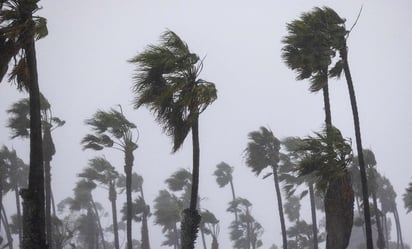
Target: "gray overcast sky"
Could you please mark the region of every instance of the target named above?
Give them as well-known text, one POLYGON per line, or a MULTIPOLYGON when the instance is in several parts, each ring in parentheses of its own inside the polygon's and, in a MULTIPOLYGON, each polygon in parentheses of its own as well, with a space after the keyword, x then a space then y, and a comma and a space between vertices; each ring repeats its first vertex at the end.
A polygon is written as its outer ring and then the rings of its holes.
MULTIPOLYGON (((281 246, 280 231, 272 180, 256 177, 246 168, 242 154, 247 142, 247 134, 263 126, 269 126, 277 137, 304 136, 320 129, 324 120, 322 96, 308 92, 308 81, 296 82, 294 73, 285 66, 280 57, 281 39, 286 33, 284 25, 317 5, 333 7, 339 15, 346 18, 348 28, 353 24, 363 3, 363 12, 348 41, 350 63, 358 101, 364 147, 372 149, 376 155, 379 171, 390 179, 396 190, 405 240, 412 245, 412 239, 406 235, 412 230, 412 214, 406 215, 401 197, 412 178, 412 168, 410 164, 412 115, 411 106, 412 90, 409 74, 412 67, 412 14, 412 2, 408 0, 390 1, 383 0, 317 1, 300 0, 290 1, 224 1, 152 0, 148 1, 128 0, 119 1, 107 0, 44 0, 39 2, 43 9, 38 13, 48 19, 49 36, 37 43, 38 68, 41 90, 52 104, 53 114, 67 121, 65 126, 55 131, 54 136, 57 152, 53 161, 53 183, 55 198, 59 201, 71 195, 76 176, 92 157, 104 153, 119 171, 123 171, 122 155, 116 151, 91 152, 81 150, 80 139, 89 131, 83 122, 98 109, 106 110, 121 103, 127 117, 138 125, 140 133, 139 148, 136 152, 134 171, 144 176, 146 194, 150 202, 165 186, 163 181, 178 168, 191 168, 191 140, 189 136, 183 148, 172 156, 170 139, 164 134, 147 109, 133 110, 131 104, 133 97, 131 90, 134 67, 126 61, 150 44, 157 43, 160 34, 167 29, 174 31, 187 42, 191 50, 205 58, 202 78, 216 83, 219 99, 202 114, 200 128, 201 154, 201 178, 200 195, 206 198, 201 205, 213 211, 221 221, 221 234, 219 238, 222 248, 230 248, 227 230, 230 220, 225 212, 230 196, 229 189, 219 189, 212 175, 217 163, 224 161, 235 167, 234 180, 238 195, 249 199, 254 204, 253 213, 265 229, 263 240, 265 249, 273 243, 281 246)), ((333 123, 347 136, 354 139, 352 115, 345 81, 331 82, 331 102, 333 123)), ((0 86, 0 122, 4 127, 6 120, 5 108, 26 95, 16 91, 14 87, 4 81, 0 86)), ((28 163, 27 140, 9 140, 9 131, 4 128, 0 130, 0 143, 15 147, 22 158, 28 163)), ((152 228, 151 241, 155 249, 163 238, 158 228, 152 228)), ((101 203, 105 201, 106 195, 102 193, 101 203)), ((303 209, 310 209, 304 204, 303 209)))

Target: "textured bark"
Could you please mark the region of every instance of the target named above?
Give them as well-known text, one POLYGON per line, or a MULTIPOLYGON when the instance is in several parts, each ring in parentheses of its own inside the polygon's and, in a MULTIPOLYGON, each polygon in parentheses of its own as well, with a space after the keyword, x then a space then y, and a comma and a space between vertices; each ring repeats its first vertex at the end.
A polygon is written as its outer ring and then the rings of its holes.
POLYGON ((366 241, 367 249, 373 249, 373 242, 371 224, 370 216, 369 197, 366 170, 363 154, 361 135, 360 123, 359 119, 357 103, 351 75, 348 62, 347 55, 347 48, 345 43, 343 47, 340 51, 340 55, 343 62, 343 66, 345 77, 347 82, 352 111, 353 115, 355 134, 357 149, 358 158, 361 177, 362 189, 364 212, 365 228, 366 234, 366 241))
POLYGON ((45 208, 44 185, 44 174, 42 144, 42 134, 40 108, 40 93, 38 81, 36 55, 34 40, 34 22, 32 19, 32 13, 37 7, 37 1, 23 0, 20 9, 22 22, 27 23, 26 29, 23 33, 24 50, 26 57, 29 74, 29 87, 30 117, 30 168, 28 189, 23 191, 22 195, 24 200, 23 207, 24 218, 23 235, 23 249, 42 249, 46 248, 45 229, 45 208))
POLYGON ((198 189, 199 185, 199 178, 200 156, 199 134, 198 123, 198 115, 199 114, 195 115, 192 126, 193 159, 192 178, 192 187, 191 192, 190 205, 189 209, 183 210, 181 226, 181 237, 182 249, 194 249, 196 239, 198 235, 199 226, 201 218, 197 210, 198 189))
POLYGON ((131 187, 132 179, 132 169, 134 158, 133 154, 133 150, 130 148, 126 147, 125 156, 125 164, 124 169, 126 177, 126 202, 127 204, 126 225, 127 245, 126 249, 132 249, 132 215, 133 217, 132 210, 132 191, 131 187))
POLYGON ((51 209, 51 162, 52 158, 55 153, 55 147, 52 139, 50 126, 48 124, 43 127, 43 155, 45 175, 45 200, 46 206, 45 215, 46 221, 45 219, 46 225, 46 236, 48 247, 50 249, 54 249, 53 240, 53 235, 51 209))
POLYGON ((285 220, 283 211, 283 207, 281 193, 279 183, 277 170, 277 166, 272 166, 274 179, 275 189, 277 197, 277 200, 279 215, 281 226, 282 235, 283 243, 283 249, 287 249, 287 238, 285 220))
POLYGON ((346 173, 345 175, 330 181, 325 197, 326 230, 327 232, 326 249, 346 249, 349 243, 353 222, 353 211, 354 195, 350 181, 349 173, 346 173))
POLYGON ((311 208, 312 225, 313 237, 313 247, 314 249, 318 249, 318 236, 317 221, 316 212, 315 199, 314 188, 312 183, 309 183, 309 193, 311 208))

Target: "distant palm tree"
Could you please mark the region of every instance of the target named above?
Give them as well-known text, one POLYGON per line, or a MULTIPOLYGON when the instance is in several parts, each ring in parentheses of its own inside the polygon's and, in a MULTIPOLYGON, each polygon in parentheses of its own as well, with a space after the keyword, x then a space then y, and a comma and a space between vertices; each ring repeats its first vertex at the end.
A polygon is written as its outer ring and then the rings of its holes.
POLYGON ((253 249, 260 248, 263 244, 260 238, 263 233, 263 228, 260 223, 255 220, 251 213, 252 203, 248 200, 244 198, 238 197, 235 201, 230 202, 229 207, 227 211, 234 213, 235 211, 239 214, 239 218, 238 222, 233 221, 230 226, 230 239, 234 242, 233 246, 234 248, 253 249))
POLYGON ((412 211, 412 181, 410 184, 409 182, 409 186, 406 190, 406 191, 403 196, 404 205, 408 213, 412 211))
MULTIPOLYGON (((27 187, 28 179, 28 173, 29 169, 27 165, 18 157, 16 152, 14 149, 10 150, 5 146, 3 146, 0 151, 0 162, 2 162, 2 169, 3 173, 1 177, 2 186, 0 190, 2 194, 11 191, 15 192, 15 198, 17 213, 16 219, 17 231, 20 245, 22 245, 23 233, 22 220, 21 207, 20 194, 20 190, 27 187)), ((2 211, 5 215, 5 209, 0 210, 0 216, 2 211)))
MULTIPOLYGON (((220 162, 216 167, 218 168, 214 171, 214 176, 216 176, 216 181, 219 186, 221 188, 229 184, 231 188, 232 198, 233 202, 236 198, 235 191, 233 183, 233 177, 232 175, 233 171, 233 167, 224 162, 220 162)), ((236 223, 238 220, 238 215, 236 211, 234 213, 236 223)))
POLYGON ((108 196, 111 203, 112 209, 113 230, 114 234, 114 243, 115 249, 119 249, 119 243, 117 213, 117 208, 116 201, 117 197, 116 184, 117 178, 119 177, 119 173, 115 169, 108 160, 103 157, 96 157, 90 160, 89 159, 88 167, 84 168, 82 172, 78 176, 92 182, 97 185, 98 184, 102 186, 108 190, 109 194, 108 196))
MULTIPOLYGON (((51 106, 48 100, 40 92, 40 104, 43 138, 43 154, 45 177, 45 203, 46 211, 45 215, 47 242, 50 249, 54 248, 52 232, 51 203, 53 198, 51 184, 51 161, 56 151, 52 136, 52 131, 64 125, 65 121, 53 116, 51 109, 51 106)), ((17 137, 24 138, 29 137, 30 133, 30 106, 29 99, 25 98, 20 100, 12 105, 7 111, 9 117, 7 126, 11 129, 13 139, 17 137)), ((55 210, 54 205, 53 206, 53 210, 55 210)))
POLYGON ((162 246, 171 246, 175 249, 181 249, 181 244, 179 236, 180 234, 180 230, 177 225, 180 220, 180 215, 182 207, 181 202, 178 197, 166 190, 161 190, 157 196, 154 201, 154 210, 155 224, 163 226, 162 231, 166 236, 166 240, 162 242, 162 246))
POLYGON ((24 201, 23 205, 24 215, 24 248, 41 249, 46 248, 45 230, 44 180, 41 121, 40 114, 40 94, 38 81, 36 55, 35 44, 35 40, 47 36, 46 19, 33 15, 39 8, 37 4, 38 0, 5 0, 1 2, 0 35, 0 50, 1 54, 0 65, 0 83, 8 69, 8 65, 13 58, 17 58, 9 79, 15 81, 20 90, 24 88, 29 92, 30 104, 30 127, 31 131, 30 136, 30 168, 28 189, 22 193, 24 201))
MULTIPOLYGON (((201 215, 202 219, 200 225, 201 231, 203 231, 202 235, 203 234, 210 235, 212 236, 212 242, 211 249, 218 249, 218 243, 217 238, 219 234, 219 221, 213 213, 208 210, 202 210, 201 215)), ((206 249, 207 247, 205 244, 204 247, 206 249)))
POLYGON ((198 78, 203 67, 203 61, 195 54, 190 51, 186 43, 180 39, 180 37, 171 31, 166 31, 161 37, 161 44, 157 46, 153 45, 150 46, 144 51, 133 58, 129 61, 137 65, 137 69, 135 77, 134 90, 136 97, 134 101, 134 107, 138 108, 144 105, 156 114, 157 121, 162 125, 165 133, 173 137, 173 152, 176 152, 182 145, 190 130, 192 131, 193 153, 193 167, 192 171, 193 175, 190 205, 189 209, 184 210, 182 221, 182 249, 193 249, 197 236, 199 223, 201 218, 197 210, 197 205, 199 181, 199 163, 200 159, 199 138, 199 115, 217 98, 216 89, 213 83, 198 78))
POLYGON ((108 112, 100 110, 95 113, 92 118, 85 121, 86 124, 90 125, 94 132, 94 134, 87 134, 81 141, 84 149, 102 150, 104 148, 112 148, 124 152, 124 162, 125 164, 124 169, 126 177, 126 200, 128 209, 127 210, 127 227, 126 231, 127 237, 127 249, 132 249, 132 192, 131 188, 132 180, 132 169, 134 161, 133 151, 137 149, 137 139, 134 138, 133 130, 137 130, 136 125, 126 119, 122 112, 112 109, 108 112))
POLYGON ((279 215, 282 233, 283 243, 283 248, 287 249, 287 242, 285 221, 283 211, 282 198, 279 183, 278 174, 278 170, 280 158, 279 152, 280 148, 280 142, 273 134, 270 130, 264 127, 260 127, 259 131, 253 131, 248 134, 249 141, 245 150, 246 165, 257 175, 261 173, 263 169, 267 168, 271 168, 274 179, 274 182, 277 199, 279 215))

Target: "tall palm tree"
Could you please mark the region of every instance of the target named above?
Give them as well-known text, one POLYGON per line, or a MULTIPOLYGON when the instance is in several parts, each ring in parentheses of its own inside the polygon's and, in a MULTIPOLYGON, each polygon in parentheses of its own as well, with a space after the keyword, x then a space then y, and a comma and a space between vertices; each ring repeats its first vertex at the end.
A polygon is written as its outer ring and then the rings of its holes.
POLYGON ((173 152, 176 152, 182 145, 190 130, 192 131, 193 153, 193 167, 192 171, 193 175, 190 205, 189 209, 185 209, 183 213, 182 232, 182 249, 192 249, 196 239, 200 220, 200 216, 197 210, 197 205, 199 181, 199 163, 200 159, 199 138, 199 116, 217 97, 217 92, 214 84, 199 78, 200 73, 203 67, 203 61, 195 54, 190 51, 187 45, 178 35, 171 31, 166 31, 161 37, 161 45, 151 45, 144 51, 133 58, 129 61, 137 65, 136 75, 134 77, 134 92, 136 95, 134 102, 134 107, 138 108, 144 105, 149 107, 150 110, 156 114, 156 120, 162 125, 165 132, 173 138, 173 152))
MULTIPOLYGON (((287 65, 298 73, 298 80, 309 78, 311 82, 311 90, 315 91, 323 89, 325 110, 325 121, 327 133, 331 133, 332 125, 328 89, 328 75, 333 76, 337 76, 341 63, 336 63, 333 68, 329 69, 329 67, 337 53, 336 49, 336 45, 339 41, 341 36, 345 36, 347 32, 340 27, 344 22, 332 9, 325 7, 323 8, 315 8, 313 11, 302 14, 300 19, 294 21, 287 25, 289 35, 283 39, 284 46, 282 55, 287 65)), ((329 190, 326 194, 325 205, 325 209, 332 210, 331 206, 340 201, 337 199, 347 196, 353 195, 353 193, 343 193, 336 195, 338 189, 351 191, 349 175, 345 174, 339 181, 330 182, 329 190)), ((371 238, 370 219, 368 203, 365 207, 368 211, 365 215, 365 221, 367 233, 367 241, 368 249, 373 247, 371 238)), ((340 219, 334 220, 334 217, 342 217, 342 215, 336 215, 326 212, 327 226, 333 228, 340 219)), ((334 234, 328 231, 328 241, 335 241, 335 238, 344 238, 338 234, 334 234)), ((345 198, 349 202, 353 198, 345 198)))
POLYGON ((280 148, 280 142, 273 134, 270 130, 264 127, 260 127, 259 131, 253 131, 248 134, 249 141, 245 150, 246 165, 251 168, 252 172, 258 175, 266 168, 271 168, 274 180, 274 182, 277 199, 279 215, 282 233, 283 244, 283 248, 287 249, 287 242, 285 221, 283 211, 282 198, 279 183, 278 174, 278 170, 280 158, 279 152, 280 148))
POLYGON ((89 159, 88 167, 84 168, 82 172, 78 176, 93 182, 97 185, 98 184, 107 189, 109 193, 108 198, 111 203, 112 211, 112 216, 114 236, 114 243, 115 249, 120 249, 119 243, 118 228, 117 215, 117 211, 116 198, 117 200, 116 182, 119 174, 106 158, 102 157, 96 157, 90 160, 89 159))
POLYGON ((110 109, 110 111, 102 111, 100 110, 95 113, 92 118, 85 121, 86 124, 91 126, 91 127, 95 134, 87 134, 81 141, 84 149, 102 150, 104 148, 112 148, 124 152, 124 162, 125 164, 124 169, 126 177, 126 200, 128 209, 127 210, 127 226, 126 230, 127 236, 127 249, 132 249, 132 188, 132 169, 134 161, 133 151, 137 149, 137 137, 135 140, 133 130, 137 130, 136 125, 126 119, 122 111, 118 111, 114 109, 110 109))
MULTIPOLYGON (((54 248, 52 237, 52 231, 51 204, 53 197, 52 198, 51 179, 51 161, 56 151, 52 136, 52 131, 64 125, 65 121, 53 116, 49 101, 40 92, 40 102, 43 138, 43 154, 45 177, 45 206, 46 208, 45 215, 47 242, 50 249, 54 248)), ((11 129, 12 134, 11 138, 13 139, 17 137, 26 138, 30 136, 30 106, 29 99, 25 98, 20 100, 12 105, 7 111, 9 117, 7 126, 11 129)))
MULTIPOLYGON (((216 176, 216 181, 220 188, 224 187, 228 184, 230 185, 231 189, 232 196, 232 200, 233 202, 236 198, 235 191, 233 183, 233 177, 232 175, 233 171, 233 167, 224 162, 220 162, 216 167, 217 168, 214 172, 214 176, 216 176)), ((238 220, 238 215, 236 211, 234 213, 236 223, 238 220)))
POLYGON ((30 104, 30 127, 31 131, 30 136, 30 168, 28 189, 22 192, 24 216, 24 248, 42 249, 46 247, 45 232, 44 181, 41 122, 40 113, 40 93, 38 81, 35 40, 47 36, 46 19, 33 15, 39 8, 37 4, 39 0, 7 0, 2 1, 0 19, 0 49, 2 52, 0 63, 0 82, 7 71, 9 62, 14 58, 19 58, 12 71, 11 70, 10 80, 15 80, 20 90, 24 88, 29 92, 30 104))
POLYGON ((406 191, 403 195, 403 199, 405 208, 406 208, 407 212, 408 213, 412 211, 412 181, 406 189, 406 191))

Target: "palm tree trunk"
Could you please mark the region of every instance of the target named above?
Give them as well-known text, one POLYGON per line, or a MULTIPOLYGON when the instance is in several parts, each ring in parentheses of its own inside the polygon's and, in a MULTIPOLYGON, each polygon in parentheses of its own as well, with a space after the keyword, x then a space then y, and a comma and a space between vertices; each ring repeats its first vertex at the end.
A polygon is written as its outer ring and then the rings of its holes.
MULTIPOLYGON (((236 199, 235 191, 234 189, 234 185, 232 180, 229 181, 230 185, 232 194, 232 198, 234 202, 236 199)), ((236 208, 234 211, 236 224, 238 224, 238 214, 236 208)))
POLYGON ((219 249, 219 247, 216 236, 212 235, 212 242, 211 249, 219 249))
POLYGON ((401 248, 404 249, 404 246, 402 232, 400 222, 399 216, 396 205, 395 203, 394 212, 395 221, 397 229, 397 233, 399 237, 400 245, 401 243, 401 248))
POLYGON ((23 245, 23 241, 22 243, 23 237, 23 230, 22 221, 21 208, 21 204, 19 192, 19 189, 16 182, 14 188, 16 205, 17 213, 18 230, 19 240, 19 245, 23 245))
POLYGON ((312 223, 313 239, 313 247, 314 249, 318 249, 318 236, 317 221, 316 212, 315 201, 315 197, 313 183, 310 182, 308 185, 309 185, 309 193, 311 208, 312 223))
MULTIPOLYGON (((103 249, 106 249, 106 245, 104 237, 103 230, 97 208, 96 203, 95 203, 92 198, 91 202, 94 212, 95 220, 98 226, 98 231, 97 231, 101 238, 103 246, 103 249)), ((98 246, 98 243, 97 244, 98 246)))
POLYGON ((389 248, 389 235, 387 223, 387 216, 385 212, 383 215, 383 222, 385 237, 386 248, 390 249, 389 248))
POLYGON ((51 172, 50 161, 46 161, 44 162, 45 176, 45 192, 46 212, 45 210, 46 218, 46 231, 47 239, 48 249, 52 249, 54 248, 53 243, 52 229, 51 214, 51 172))
POLYGON ((202 240, 203 248, 206 249, 207 249, 206 243, 204 230, 201 228, 200 229, 202 240))
POLYGON ((117 208, 116 204, 117 194, 114 186, 114 182, 112 180, 109 185, 109 199, 111 203, 112 209, 112 217, 113 227, 114 239, 114 243, 115 249, 120 249, 119 242, 118 230, 117 217, 117 208))
POLYGON ((179 249, 180 247, 179 236, 178 234, 177 223, 175 223, 173 228, 175 236, 175 241, 174 245, 176 249, 179 249))
POLYGON ((353 116, 355 133, 357 147, 357 151, 360 170, 361 176, 362 189, 364 209, 364 214, 366 235, 366 239, 367 249, 373 249, 373 240, 372 233, 370 216, 369 197, 367 178, 362 146, 361 135, 360 123, 359 119, 357 103, 354 88, 347 57, 348 56, 347 52, 346 41, 344 45, 340 51, 340 55, 342 59, 344 72, 348 87, 353 116))
POLYGON ((9 248, 9 249, 13 249, 13 241, 12 236, 10 230, 9 224, 8 222, 6 213, 4 208, 3 203, 0 203, 0 217, 1 221, 0 224, 2 221, 5 230, 8 242, 7 244, 9 248))
POLYGON ((373 203, 375 211, 375 217, 378 234, 377 246, 379 249, 383 249, 385 248, 385 244, 384 239, 382 225, 379 213, 377 202, 376 192, 374 191, 372 191, 372 195, 373 203))
POLYGON ((126 177, 126 193, 127 213, 126 217, 127 225, 126 223, 127 244, 127 249, 132 249, 132 215, 133 217, 132 210, 132 191, 131 187, 132 181, 132 169, 134 158, 132 149, 126 148, 125 155, 125 165, 124 169, 126 177))
POLYGON ((22 21, 28 24, 23 36, 26 42, 24 46, 29 74, 29 91, 30 113, 30 168, 28 189, 21 192, 24 200, 23 205, 24 220, 23 235, 23 249, 42 249, 46 248, 45 229, 45 208, 44 185, 44 174, 42 144, 42 134, 40 108, 40 93, 38 81, 36 55, 34 39, 34 22, 32 18, 32 13, 37 7, 37 1, 24 0, 21 4, 21 13, 22 21))
POLYGON ((140 188, 140 193, 146 209, 143 213, 142 218, 142 225, 141 234, 142 246, 141 244, 142 249, 150 249, 150 243, 148 225, 148 216, 150 211, 150 207, 147 205, 146 205, 143 188, 143 183, 142 186, 140 188))
POLYGON ((197 203, 198 195, 199 179, 200 157, 199 131, 199 127, 198 121, 199 115, 195 113, 192 128, 193 157, 192 180, 192 187, 191 192, 190 205, 189 209, 183 210, 183 216, 181 224, 181 237, 182 249, 194 249, 195 243, 197 236, 200 222, 201 218, 197 210, 197 203))
MULTIPOLYGON (((250 219, 247 220, 246 229, 247 245, 247 249, 251 249, 252 240, 251 239, 251 232, 250 223, 250 219)), ((247 206, 246 208, 246 216, 249 217, 250 217, 249 210, 247 206)))
POLYGON ((278 208, 280 221, 281 225, 282 236, 283 242, 283 249, 287 249, 287 236, 286 231, 285 220, 283 211, 283 207, 281 193, 279 183, 277 170, 277 166, 272 166, 274 179, 275 189, 277 197, 278 208))

